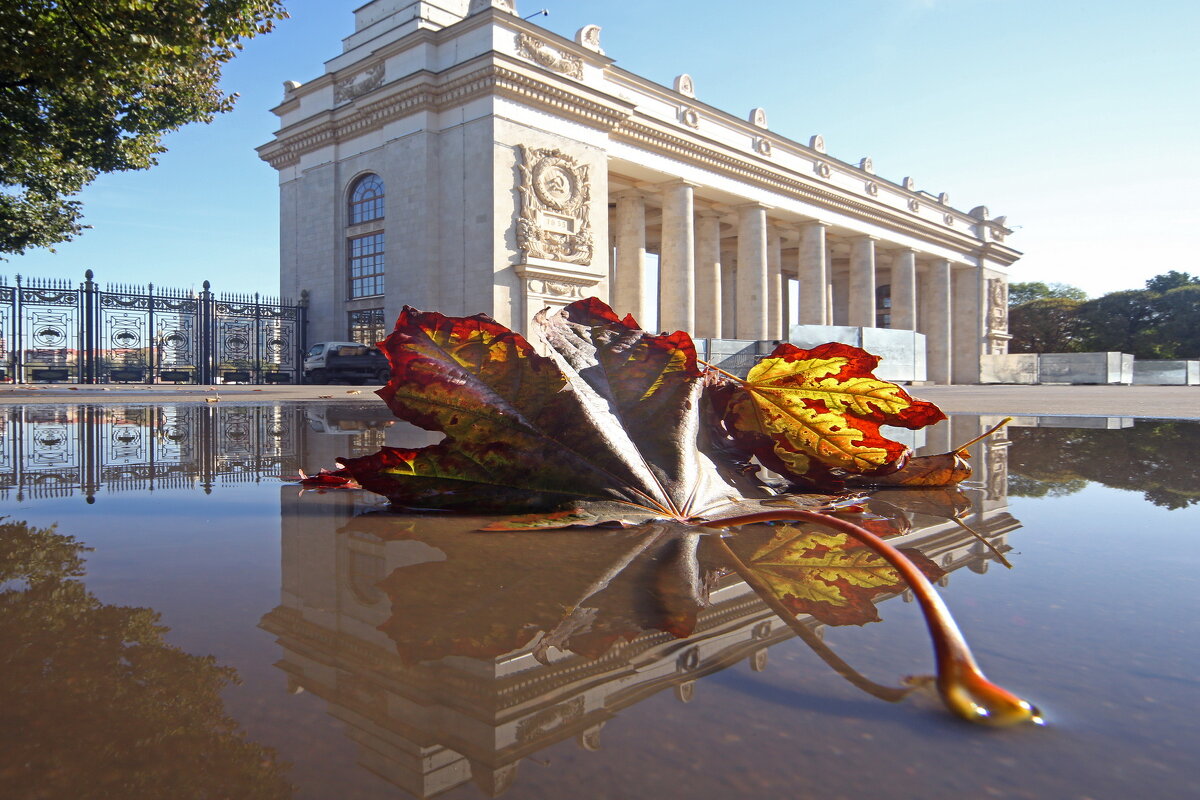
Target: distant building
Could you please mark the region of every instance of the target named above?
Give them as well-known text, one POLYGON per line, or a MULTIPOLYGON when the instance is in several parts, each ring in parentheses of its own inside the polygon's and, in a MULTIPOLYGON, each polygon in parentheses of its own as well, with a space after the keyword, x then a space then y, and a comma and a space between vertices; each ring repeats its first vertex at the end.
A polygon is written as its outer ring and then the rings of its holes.
POLYGON ((982 206, 964 213, 905 178, 898 183, 876 176, 870 158, 851 164, 828 155, 820 135, 800 144, 771 131, 763 108, 738 117, 706 105, 689 75, 679 75, 670 89, 621 69, 602 51, 599 26, 584 26, 572 42, 522 19, 507 0, 373 0, 355 11, 355 29, 321 77, 304 84, 286 82, 278 134, 257 152, 281 174, 281 293, 310 298, 309 340, 382 337, 405 304, 452 314, 486 313, 523 332, 535 312, 593 294, 662 330, 684 329, 698 337, 766 340, 787 338, 791 324, 894 328, 926 334, 928 378, 937 382, 978 382, 982 355, 1007 352, 1006 269, 1021 255, 1003 243, 1010 230, 982 206), (661 280, 653 280, 655 255, 661 280))

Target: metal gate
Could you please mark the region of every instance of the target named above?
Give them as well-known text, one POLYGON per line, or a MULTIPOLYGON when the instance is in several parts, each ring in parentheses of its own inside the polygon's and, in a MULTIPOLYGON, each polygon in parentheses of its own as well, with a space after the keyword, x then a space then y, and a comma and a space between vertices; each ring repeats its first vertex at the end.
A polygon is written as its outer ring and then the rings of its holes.
POLYGON ((255 295, 215 295, 206 280, 201 291, 110 285, 101 290, 90 269, 78 287, 63 279, 16 279, 12 286, 0 277, 0 379, 28 383, 58 382, 81 383, 295 383, 300 382, 306 309, 301 305, 255 295))

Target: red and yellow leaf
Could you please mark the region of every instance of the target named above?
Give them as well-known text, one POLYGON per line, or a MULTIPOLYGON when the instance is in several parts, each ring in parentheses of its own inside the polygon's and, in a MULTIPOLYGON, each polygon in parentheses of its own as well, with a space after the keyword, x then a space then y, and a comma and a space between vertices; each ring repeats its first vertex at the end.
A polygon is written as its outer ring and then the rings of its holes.
POLYGON ((523 338, 485 315, 457 318, 405 308, 392 334, 381 346, 392 364, 392 378, 379 393, 396 415, 425 429, 447 433, 442 443, 419 449, 386 448, 376 455, 342 461, 344 467, 364 488, 383 494, 399 507, 485 511, 549 510, 575 500, 614 501, 637 512, 634 516, 682 518, 724 502, 734 491, 722 481, 711 461, 697 447, 699 395, 703 388, 692 342, 685 333, 656 337, 637 328, 631 319, 620 320, 604 303, 591 299, 572 304, 553 317, 539 316, 537 323, 551 347, 551 357, 542 356, 523 338))
POLYGON ((734 446, 793 481, 822 485, 838 484, 846 475, 885 474, 901 467, 911 451, 904 445, 883 437, 879 426, 886 425, 917 429, 946 418, 934 404, 913 399, 901 387, 871 374, 880 359, 858 348, 833 342, 808 351, 783 343, 768 357, 751 369, 745 381, 728 383, 714 392, 724 431, 734 446))

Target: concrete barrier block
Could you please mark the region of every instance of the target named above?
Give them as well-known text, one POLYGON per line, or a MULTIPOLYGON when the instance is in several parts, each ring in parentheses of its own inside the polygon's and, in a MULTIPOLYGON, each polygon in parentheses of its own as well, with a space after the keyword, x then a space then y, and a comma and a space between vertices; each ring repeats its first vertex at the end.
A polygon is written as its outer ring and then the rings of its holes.
POLYGON ((1130 354, 1110 352, 1095 352, 1091 353, 1045 353, 1040 355, 1039 362, 1040 382, 1045 383, 1074 384, 1127 384, 1132 382, 1133 360, 1130 354))
POLYGON ((1133 364, 1133 384, 1138 385, 1200 385, 1200 360, 1135 360, 1133 364))
POLYGON ((981 356, 981 384, 1037 384, 1040 378, 1038 354, 986 354, 981 356))

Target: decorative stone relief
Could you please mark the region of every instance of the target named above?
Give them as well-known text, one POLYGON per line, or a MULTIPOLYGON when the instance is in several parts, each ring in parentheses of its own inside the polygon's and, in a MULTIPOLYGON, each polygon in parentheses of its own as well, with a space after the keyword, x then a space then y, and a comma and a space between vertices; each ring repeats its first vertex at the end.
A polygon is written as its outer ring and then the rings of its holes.
POLYGON ((690 75, 685 73, 676 77, 674 81, 674 87, 675 91, 688 97, 695 98, 695 92, 693 80, 690 75))
POLYGON ((759 107, 751 110, 748 119, 754 125, 761 128, 768 128, 766 110, 760 107, 759 107))
POLYGON ((575 34, 575 40, 577 44, 587 49, 602 55, 604 54, 600 41, 601 27, 597 25, 592 24, 581 27, 575 34))
POLYGON ((295 91, 299 89, 302 85, 299 81, 289 80, 283 82, 284 95, 285 99, 295 91))
POLYGON ((1004 280, 992 278, 987 280, 987 323, 989 331, 1007 332, 1008 308, 1007 284, 1004 280))
POLYGON ((902 185, 905 190, 911 191, 915 191, 915 180, 911 177, 906 177, 902 180, 902 185))
POLYGON ((953 226, 955 223, 955 218, 953 214, 949 213, 945 213, 943 219, 944 223, 948 226, 953 226))
POLYGON ((859 163, 859 168, 869 174, 874 174, 873 160, 869 157, 863 157, 859 163))
POLYGON ((872 196, 878 196, 879 192, 879 187, 877 183, 873 181, 868 181, 865 185, 865 189, 866 193, 872 196))
POLYGON ((525 33, 518 33, 516 39, 517 52, 545 68, 581 80, 583 76, 582 59, 572 54, 563 52, 547 43, 525 33))
POLYGON ((334 102, 342 102, 351 100, 376 89, 383 84, 384 72, 384 64, 380 62, 348 78, 339 80, 335 83, 334 94, 334 102))
POLYGON ((831 177, 832 172, 828 163, 821 161, 816 161, 814 164, 814 171, 821 177, 827 179, 831 177))
POLYGON ((765 137, 755 137, 753 143, 753 149, 760 154, 764 156, 770 156, 772 152, 772 146, 770 141, 765 137))
POLYGON ((541 296, 550 299, 572 302, 585 296, 585 288, 583 284, 572 283, 564 281, 557 281, 537 279, 531 279, 526 283, 530 294, 541 296))
POLYGON ((522 200, 518 228, 518 244, 527 256, 577 264, 590 265, 593 255, 593 243, 589 219, 590 186, 587 166, 579 165, 574 158, 556 149, 531 148, 521 145, 521 180, 520 191, 522 200))
POLYGON ((942 205, 950 205, 950 198, 948 193, 943 192, 938 195, 938 203, 942 205))
POLYGON ((826 151, 825 139, 820 135, 814 135, 810 138, 809 147, 819 153, 825 153, 826 151))
POLYGON ((690 127, 695 128, 699 127, 700 120, 698 111, 694 107, 688 106, 680 106, 678 113, 679 118, 682 123, 690 127))
POLYGON ((914 212, 918 212, 921 207, 920 203, 917 199, 913 198, 908 201, 908 207, 910 211, 914 212))

